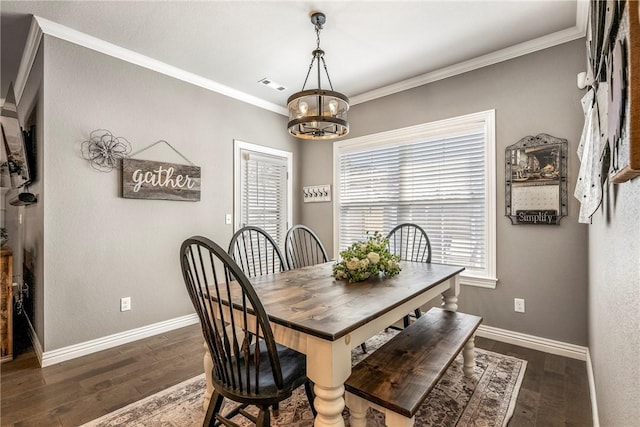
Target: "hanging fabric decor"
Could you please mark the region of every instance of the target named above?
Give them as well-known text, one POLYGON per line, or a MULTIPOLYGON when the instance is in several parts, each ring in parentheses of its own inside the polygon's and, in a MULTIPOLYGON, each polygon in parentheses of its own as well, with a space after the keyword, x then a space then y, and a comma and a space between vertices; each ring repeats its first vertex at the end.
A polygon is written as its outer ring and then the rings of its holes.
POLYGON ((607 113, 606 105, 607 87, 606 83, 600 83, 597 93, 593 88, 588 91, 581 101, 585 117, 585 121, 581 139, 578 147, 577 154, 580 161, 580 167, 575 189, 574 196, 580 203, 580 209, 578 221, 582 223, 590 223, 593 215, 601 205, 603 194, 603 184, 606 178, 609 165, 609 145, 606 138, 607 130, 607 113))

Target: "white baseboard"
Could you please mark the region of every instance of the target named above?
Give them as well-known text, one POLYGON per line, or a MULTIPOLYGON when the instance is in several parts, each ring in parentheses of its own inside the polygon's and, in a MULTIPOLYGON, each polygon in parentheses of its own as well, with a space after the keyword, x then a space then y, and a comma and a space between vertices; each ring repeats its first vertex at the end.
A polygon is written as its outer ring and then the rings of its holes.
POLYGON ((581 360, 586 362, 586 366, 589 390, 592 412, 593 427, 600 427, 599 418, 594 377, 589 348, 520 333, 484 325, 480 325, 477 331, 477 335, 483 337, 548 353, 581 360))
POLYGON ((593 426, 598 427, 600 426, 599 422, 599 418, 597 402, 596 393, 595 383, 592 364, 589 350, 587 348, 587 360, 586 358, 587 371, 589 390, 590 395, 592 412, 593 426))
POLYGON ((548 353, 585 361, 587 360, 588 348, 576 345, 534 336, 484 325, 480 325, 477 331, 477 335, 483 337, 492 339, 498 341, 507 343, 548 353))
POLYGON ((159 334, 197 323, 200 321, 195 313, 192 314, 149 325, 77 344, 50 351, 42 352, 41 348, 37 349, 34 342, 34 348, 39 357, 41 367, 45 367, 86 355, 159 334))
POLYGON ((41 345, 31 321, 27 315, 23 314, 27 322, 29 339, 30 339, 33 348, 40 365, 42 367, 43 355, 42 347, 41 345))
MULTIPOLYGON (((104 337, 51 351, 43 352, 41 346, 30 321, 28 321, 29 333, 34 349, 42 367, 48 366, 127 343, 197 323, 198 319, 196 314, 191 314, 104 337)), ((484 325, 480 325, 476 335, 491 339, 566 357, 588 361, 588 348, 570 344, 484 325)))

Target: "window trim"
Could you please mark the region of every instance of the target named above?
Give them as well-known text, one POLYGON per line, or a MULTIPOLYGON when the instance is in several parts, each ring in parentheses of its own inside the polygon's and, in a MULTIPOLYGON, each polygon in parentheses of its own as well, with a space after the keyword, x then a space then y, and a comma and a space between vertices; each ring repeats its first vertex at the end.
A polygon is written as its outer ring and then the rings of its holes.
POLYGON ((471 128, 477 128, 479 123, 484 124, 486 146, 485 155, 487 194, 485 205, 487 216, 486 238, 487 256, 487 269, 486 276, 480 276, 464 271, 461 276, 461 284, 478 287, 495 289, 498 280, 496 266, 497 262, 496 229, 497 206, 496 201, 496 160, 495 109, 479 112, 412 126, 338 141, 333 146, 333 163, 334 193, 335 201, 333 205, 334 227, 333 231, 334 249, 335 254, 339 254, 339 230, 340 226, 339 207, 340 198, 339 155, 345 153, 359 151, 370 148, 377 148, 409 144, 436 137, 441 137, 451 134, 456 134, 471 128))
POLYGON ((293 185, 291 177, 291 173, 293 166, 293 153, 288 151, 278 149, 234 139, 234 189, 233 193, 234 203, 233 224, 234 232, 241 228, 242 207, 241 188, 242 179, 241 175, 242 171, 242 162, 241 151, 246 150, 269 155, 286 158, 287 164, 287 221, 286 229, 292 225, 293 217, 293 185))

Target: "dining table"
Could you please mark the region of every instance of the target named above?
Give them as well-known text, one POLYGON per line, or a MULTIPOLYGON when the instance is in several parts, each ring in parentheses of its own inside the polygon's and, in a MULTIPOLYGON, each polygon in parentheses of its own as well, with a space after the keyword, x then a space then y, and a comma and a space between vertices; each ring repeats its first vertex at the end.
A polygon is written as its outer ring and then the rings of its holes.
MULTIPOLYGON (((275 341, 306 355, 307 377, 313 382, 315 395, 314 405, 317 412, 314 422, 314 426, 345 426, 342 411, 345 407, 344 384, 351 373, 351 350, 421 306, 438 297, 442 297, 442 308, 456 312, 460 286, 460 274, 465 267, 433 263, 401 261, 401 272, 393 277, 371 277, 366 280, 352 283, 334 278, 332 274, 333 262, 326 263, 255 277, 249 279, 262 303, 269 318, 275 341)), ((204 405, 206 409, 213 390, 211 378, 212 360, 207 351, 203 360, 207 382, 204 405)))

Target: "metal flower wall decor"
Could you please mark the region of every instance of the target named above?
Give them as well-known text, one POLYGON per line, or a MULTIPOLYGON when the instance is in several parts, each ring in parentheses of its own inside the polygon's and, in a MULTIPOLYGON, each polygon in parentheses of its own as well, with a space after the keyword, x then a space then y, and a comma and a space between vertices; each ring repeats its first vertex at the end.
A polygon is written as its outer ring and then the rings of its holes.
POLYGON ((110 131, 103 129, 98 129, 91 132, 88 140, 82 142, 82 154, 83 158, 90 161, 93 168, 102 172, 109 172, 119 167, 120 161, 128 156, 132 150, 131 145, 125 138, 114 136, 110 131))

